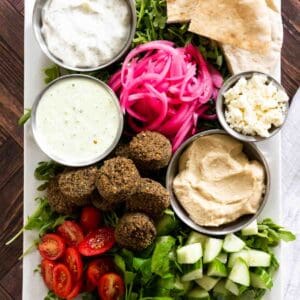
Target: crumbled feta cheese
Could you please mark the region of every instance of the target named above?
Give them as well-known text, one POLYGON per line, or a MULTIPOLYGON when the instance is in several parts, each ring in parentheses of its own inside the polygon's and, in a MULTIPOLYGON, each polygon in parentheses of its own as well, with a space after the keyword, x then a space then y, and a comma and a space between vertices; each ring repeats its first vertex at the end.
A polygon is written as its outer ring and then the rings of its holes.
POLYGON ((289 99, 287 94, 283 91, 278 89, 272 82, 268 83, 268 79, 265 75, 255 74, 248 81, 245 77, 241 77, 235 85, 224 94, 224 100, 226 107, 225 114, 225 118, 230 127, 239 132, 246 135, 269 137, 270 133, 269 130, 273 127, 279 127, 283 124, 287 107, 287 103, 289 99))

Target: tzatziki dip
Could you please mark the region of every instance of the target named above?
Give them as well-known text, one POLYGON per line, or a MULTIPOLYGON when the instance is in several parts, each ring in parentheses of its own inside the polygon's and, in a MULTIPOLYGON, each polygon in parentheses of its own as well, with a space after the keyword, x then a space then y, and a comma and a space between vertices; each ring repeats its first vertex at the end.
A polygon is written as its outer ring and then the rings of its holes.
POLYGON ((97 161, 105 157, 114 147, 117 143, 121 134, 123 123, 123 118, 117 100, 112 93, 107 89, 105 85, 95 79, 79 75, 61 79, 52 84, 42 95, 35 109, 34 116, 33 129, 34 135, 41 149, 49 156, 56 161, 68 166, 79 166, 88 165, 97 161))
POLYGON ((130 35, 131 27, 131 13, 129 3, 125 0, 48 0, 44 6, 42 12, 42 26, 41 31, 49 51, 66 65, 70 67, 83 67, 90 68, 97 67, 110 61, 122 51, 127 42, 130 35))

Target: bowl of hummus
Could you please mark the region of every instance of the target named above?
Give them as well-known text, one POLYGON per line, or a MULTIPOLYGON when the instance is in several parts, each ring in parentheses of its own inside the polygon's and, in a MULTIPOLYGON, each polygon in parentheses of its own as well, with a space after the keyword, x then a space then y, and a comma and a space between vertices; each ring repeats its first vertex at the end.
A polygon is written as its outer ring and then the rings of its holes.
POLYGON ((186 225, 199 232, 211 235, 223 235, 241 230, 259 216, 268 199, 270 187, 270 171, 266 160, 263 155, 254 144, 237 140, 222 130, 209 130, 195 135, 185 142, 175 153, 168 167, 166 184, 171 196, 171 205, 177 215, 186 225))

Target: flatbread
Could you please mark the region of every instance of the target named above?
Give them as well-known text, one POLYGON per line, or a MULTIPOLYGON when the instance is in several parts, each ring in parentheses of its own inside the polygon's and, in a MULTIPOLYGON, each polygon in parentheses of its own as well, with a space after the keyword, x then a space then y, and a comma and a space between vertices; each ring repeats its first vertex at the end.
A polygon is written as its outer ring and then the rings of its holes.
POLYGON ((266 52, 269 48, 271 40, 271 27, 268 15, 268 9, 265 0, 194 0, 197 4, 194 9, 190 25, 189 30, 200 35, 202 35, 220 42, 248 50, 261 53, 266 52))
POLYGON ((194 9, 197 4, 197 0, 192 1, 190 0, 167 0, 167 22, 170 23, 181 23, 188 22, 190 21, 192 16, 191 13, 194 9))
POLYGON ((271 74, 273 73, 280 59, 281 51, 283 40, 283 28, 281 14, 269 6, 268 11, 270 20, 272 32, 271 37, 272 39, 269 51, 265 54, 254 53, 249 51, 228 45, 223 44, 222 46, 225 57, 230 71, 234 74, 247 71, 259 71, 271 74))

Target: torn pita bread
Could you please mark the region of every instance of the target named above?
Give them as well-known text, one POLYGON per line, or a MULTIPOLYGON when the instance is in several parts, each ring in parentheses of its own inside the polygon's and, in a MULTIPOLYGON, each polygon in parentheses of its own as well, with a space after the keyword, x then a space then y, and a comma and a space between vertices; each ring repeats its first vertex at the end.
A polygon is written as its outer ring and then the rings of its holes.
POLYGON ((191 19, 191 12, 193 11, 197 1, 183 0, 167 0, 167 22, 170 23, 178 23, 189 22, 191 19))
POLYGON ((269 51, 265 54, 254 53, 249 51, 228 45, 223 44, 222 46, 223 50, 229 69, 231 73, 236 74, 242 72, 253 70, 259 71, 271 74, 273 73, 280 59, 281 51, 283 40, 283 28, 281 14, 275 11, 271 8, 269 8, 269 16, 271 24, 272 32, 272 39, 269 51))
POLYGON ((268 9, 265 0, 201 0, 195 1, 197 4, 193 12, 189 30, 200 35, 202 35, 220 42, 248 50, 261 53, 266 52, 269 48, 271 40, 271 27, 268 15, 268 9))

